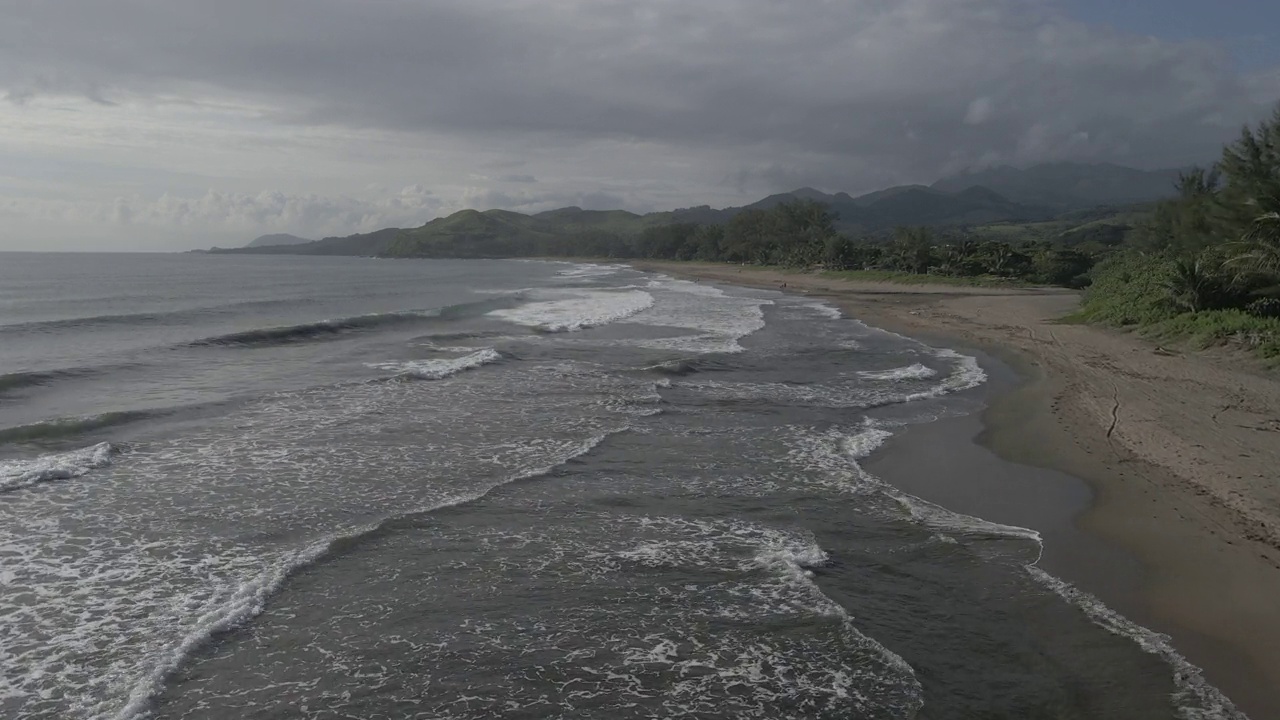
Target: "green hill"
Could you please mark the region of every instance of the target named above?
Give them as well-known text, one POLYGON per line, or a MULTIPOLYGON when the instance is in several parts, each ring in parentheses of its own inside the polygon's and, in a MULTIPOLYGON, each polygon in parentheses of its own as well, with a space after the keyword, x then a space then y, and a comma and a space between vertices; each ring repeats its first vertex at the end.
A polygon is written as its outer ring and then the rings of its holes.
POLYGON ((271 234, 261 236, 250 242, 246 247, 282 246, 287 245, 298 245, 313 242, 312 240, 285 233, 271 234))
POLYGON ((372 232, 341 237, 329 237, 316 241, 309 241, 301 244, 252 246, 239 248, 213 248, 207 252, 213 254, 277 254, 310 255, 365 256, 378 256, 384 254, 403 230, 397 228, 388 228, 372 232))
POLYGON ((1110 246, 1125 237, 1145 208, 1131 205, 1169 194, 1173 171, 1145 171, 1111 165, 1052 163, 1021 169, 1003 167, 947 178, 931 185, 901 185, 855 197, 843 192, 831 194, 809 187, 772 195, 745 206, 717 209, 706 205, 641 215, 623 210, 587 210, 571 206, 530 215, 504 210, 464 210, 409 230, 390 229, 293 245, 260 245, 258 240, 246 248, 212 250, 237 253, 489 258, 538 255, 582 255, 619 256, 649 229, 679 225, 726 226, 743 212, 768 212, 790 202, 818 202, 828 207, 835 230, 850 237, 885 238, 896 227, 957 228, 991 240, 1039 240, 1069 245, 1110 246))

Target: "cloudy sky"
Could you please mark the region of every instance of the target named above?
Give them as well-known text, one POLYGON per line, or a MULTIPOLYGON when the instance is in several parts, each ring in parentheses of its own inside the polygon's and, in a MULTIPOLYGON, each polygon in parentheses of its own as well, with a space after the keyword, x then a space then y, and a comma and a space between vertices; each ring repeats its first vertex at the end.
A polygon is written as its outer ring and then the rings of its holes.
POLYGON ((701 204, 732 205, 803 185, 857 193, 906 182, 929 182, 964 168, 1067 159, 1163 168, 1210 160, 1242 124, 1265 116, 1280 98, 1280 2, 1259 0, 813 0, 0 0, 0 249, 160 250, 242 244, 260 233, 287 232, 313 237, 417 224, 464 207, 535 211, 567 205, 645 211, 701 204))

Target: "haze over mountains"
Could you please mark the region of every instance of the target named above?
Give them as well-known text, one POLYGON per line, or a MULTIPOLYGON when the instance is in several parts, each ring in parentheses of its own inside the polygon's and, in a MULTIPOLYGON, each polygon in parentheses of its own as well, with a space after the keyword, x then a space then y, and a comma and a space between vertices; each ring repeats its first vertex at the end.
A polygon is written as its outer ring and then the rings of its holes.
POLYGON ((283 246, 304 244, 313 242, 313 240, 285 233, 262 235, 251 242, 245 247, 283 246))
POLYGON ((945 178, 933 184, 932 189, 947 192, 954 192, 973 186, 985 187, 1014 202, 1049 207, 1062 210, 1080 209, 1102 205, 1121 205, 1148 202, 1170 196, 1182 169, 1166 169, 1147 171, 1110 164, 1064 163, 1042 164, 1023 169, 1004 166, 945 178))
POLYGON ((1067 212, 1102 206, 1117 207, 1155 201, 1171 195, 1178 170, 1147 171, 1107 164, 1049 163, 1025 168, 999 167, 945 178, 931 185, 898 186, 855 197, 843 192, 831 194, 807 187, 769 196, 746 206, 718 209, 702 206, 641 215, 622 210, 597 211, 571 207, 529 215, 503 210, 464 210, 409 230, 389 228, 370 233, 310 241, 290 235, 266 235, 241 248, 214 252, 344 255, 447 255, 453 251, 468 256, 496 256, 526 253, 528 246, 554 238, 587 233, 630 236, 650 227, 676 223, 723 224, 745 210, 766 210, 796 199, 825 203, 836 218, 836 229, 851 235, 877 235, 898 226, 971 227, 995 223, 1043 221, 1067 212))

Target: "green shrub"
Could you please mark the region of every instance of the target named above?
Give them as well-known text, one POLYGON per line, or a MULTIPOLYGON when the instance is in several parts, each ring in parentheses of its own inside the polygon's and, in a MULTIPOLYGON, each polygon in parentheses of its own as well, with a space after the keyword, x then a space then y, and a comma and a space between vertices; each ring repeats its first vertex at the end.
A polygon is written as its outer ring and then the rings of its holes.
POLYGON ((1134 252, 1112 255, 1094 267, 1091 274, 1092 281, 1085 293, 1078 319, 1118 326, 1144 325, 1162 321, 1178 314, 1178 308, 1170 297, 1169 286, 1174 276, 1174 262, 1163 257, 1134 252))
POLYGON ((1270 317, 1258 317, 1241 310, 1231 309, 1182 314, 1153 325, 1146 332, 1162 339, 1188 341, 1198 347, 1225 345, 1237 346, 1251 351, 1264 358, 1272 360, 1280 359, 1280 318, 1270 317))

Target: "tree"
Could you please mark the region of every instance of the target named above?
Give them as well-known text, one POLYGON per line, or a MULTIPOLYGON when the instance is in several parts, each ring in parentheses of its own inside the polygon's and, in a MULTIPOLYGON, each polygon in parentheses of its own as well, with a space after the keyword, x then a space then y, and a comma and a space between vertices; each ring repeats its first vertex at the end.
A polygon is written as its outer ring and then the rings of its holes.
POLYGON ((1171 250, 1175 252, 1191 254, 1201 250, 1214 242, 1219 205, 1217 196, 1221 182, 1219 170, 1195 167, 1181 174, 1175 186, 1178 193, 1177 197, 1158 204, 1148 221, 1141 227, 1138 233, 1142 245, 1153 251, 1171 250))
POLYGON ((1092 258, 1075 250, 1047 247, 1032 258, 1035 280, 1048 284, 1079 288, 1088 285, 1089 281, 1087 274, 1093 264, 1092 258))
POLYGON ((830 269, 845 270, 855 266, 857 256, 857 248, 850 239, 842 235, 831 235, 824 244, 822 259, 823 265, 830 269))
POLYGON ((1169 274, 1163 281, 1173 303, 1180 309, 1191 312, 1199 312, 1220 306, 1225 294, 1225 281, 1221 273, 1221 265, 1213 260, 1209 253, 1202 253, 1199 257, 1178 259, 1173 262, 1169 274))
POLYGON ((1228 246, 1232 252, 1232 257, 1226 262, 1241 275, 1263 276, 1280 279, 1280 212, 1270 212, 1256 218, 1253 225, 1240 242, 1228 246))
POLYGON ((933 235, 931 229, 924 227, 899 227, 894 230, 894 238, 884 258, 892 269, 919 274, 926 273, 933 262, 933 235))
POLYGON ((1238 238, 1249 232, 1259 218, 1280 211, 1280 106, 1277 107, 1272 117, 1255 128, 1243 127, 1239 140, 1226 146, 1218 166, 1224 182, 1218 197, 1216 221, 1222 237, 1238 238))

